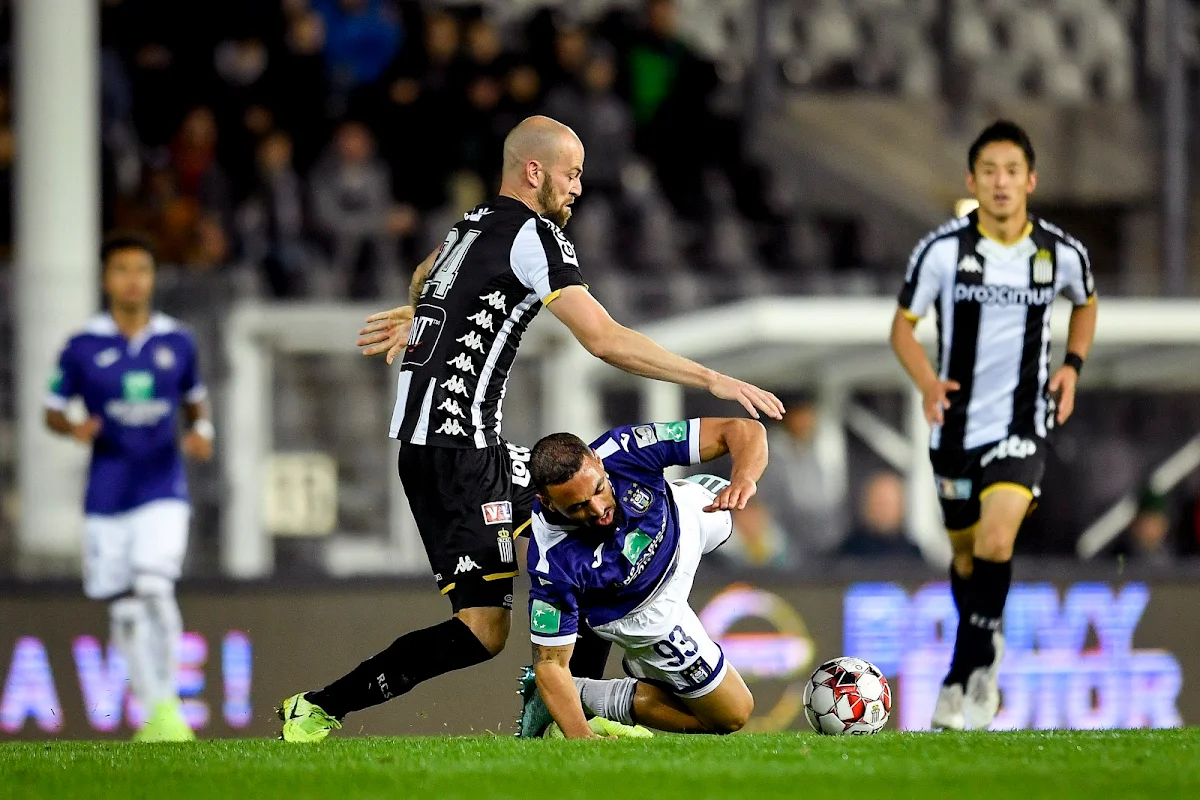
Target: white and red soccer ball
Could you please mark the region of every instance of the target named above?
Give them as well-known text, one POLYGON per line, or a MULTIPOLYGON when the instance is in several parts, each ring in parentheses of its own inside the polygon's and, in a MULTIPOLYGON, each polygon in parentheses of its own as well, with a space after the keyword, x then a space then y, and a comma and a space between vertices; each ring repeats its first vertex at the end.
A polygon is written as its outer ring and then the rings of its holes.
POLYGON ((890 715, 892 704, 891 691, 882 673, 872 664, 862 659, 851 657, 842 657, 825 662, 815 670, 805 687, 804 698, 805 714, 811 726, 819 733, 829 735, 860 735, 875 734, 884 727, 890 715))

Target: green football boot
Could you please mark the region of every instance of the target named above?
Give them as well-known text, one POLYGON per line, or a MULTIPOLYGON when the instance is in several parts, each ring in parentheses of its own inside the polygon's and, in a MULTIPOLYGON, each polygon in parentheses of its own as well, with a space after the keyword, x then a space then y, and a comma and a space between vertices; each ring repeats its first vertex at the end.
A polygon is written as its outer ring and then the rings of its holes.
POLYGON ((324 740, 332 730, 340 729, 342 725, 340 721, 327 713, 319 706, 305 699, 304 692, 285 699, 275 710, 283 724, 280 739, 290 742, 303 743, 314 743, 324 740))
POLYGON ((518 681, 518 694, 522 699, 522 710, 516 721, 518 729, 516 736, 520 738, 539 738, 552 722, 551 714, 543 701, 537 688, 535 676, 532 666, 524 666, 518 681))
POLYGON ((179 700, 174 698, 157 702, 143 725, 133 736, 135 742, 188 742, 195 741, 196 737, 183 715, 179 700))
MULTIPOLYGON (((618 738, 654 738, 653 732, 641 725, 627 725, 601 717, 593 717, 588 720, 589 729, 598 736, 618 738)), ((552 739, 562 739, 566 738, 557 724, 552 721, 543 734, 543 738, 552 739)))

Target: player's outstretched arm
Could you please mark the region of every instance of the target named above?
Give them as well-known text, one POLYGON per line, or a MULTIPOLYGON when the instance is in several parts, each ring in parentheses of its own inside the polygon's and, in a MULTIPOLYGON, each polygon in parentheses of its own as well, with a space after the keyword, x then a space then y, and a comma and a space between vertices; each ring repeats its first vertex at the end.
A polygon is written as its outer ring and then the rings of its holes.
POLYGON ((409 304, 373 314, 367 318, 367 323, 359 332, 359 337, 356 343, 365 357, 386 354, 386 360, 389 365, 402 353, 407 341, 413 318, 415 308, 418 304, 425 284, 438 254, 440 248, 431 253, 415 270, 410 283, 409 304))
POLYGON ((906 314, 904 308, 898 308, 893 320, 890 336, 890 343, 900 362, 923 397, 923 406, 926 419, 930 424, 941 424, 944 420, 944 412, 949 406, 948 393, 960 388, 959 384, 952 380, 941 381, 933 369, 922 345, 916 340, 915 331, 917 321, 906 314))
POLYGON ((753 385, 722 374, 669 351, 647 337, 616 322, 583 286, 571 286, 564 289, 548 306, 554 315, 564 323, 576 338, 592 355, 630 374, 705 389, 718 398, 737 401, 757 420, 760 411, 775 419, 782 418, 783 405, 773 394, 753 385))
POLYGON ((534 643, 533 648, 533 664, 537 686, 542 698, 554 720, 568 739, 598 738, 589 728, 579 695, 569 669, 569 663, 574 645, 554 646, 544 646, 534 643))
POLYGON ((701 461, 706 462, 730 453, 732 460, 730 484, 717 495, 712 504, 703 510, 711 512, 744 508, 757 491, 757 482, 761 477, 768 463, 768 448, 766 432, 762 424, 753 420, 726 418, 702 418, 700 422, 699 447, 701 461))

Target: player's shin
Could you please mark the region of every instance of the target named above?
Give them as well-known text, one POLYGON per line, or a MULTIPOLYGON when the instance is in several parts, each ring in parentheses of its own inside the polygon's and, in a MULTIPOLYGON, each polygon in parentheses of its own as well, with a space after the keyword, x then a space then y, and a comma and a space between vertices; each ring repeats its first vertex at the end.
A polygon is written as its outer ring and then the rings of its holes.
POLYGON ((579 692, 581 701, 585 711, 592 715, 616 721, 626 725, 634 724, 633 714, 634 696, 638 683, 635 679, 600 680, 585 678, 574 678, 574 682, 579 692))
POLYGON ((492 654, 460 619, 452 618, 445 622, 401 636, 385 650, 361 663, 350 672, 319 691, 308 693, 305 698, 338 720, 348 713, 380 704, 409 691, 419 683, 445 673, 472 666, 490 659, 492 654))
POLYGON ((148 628, 148 645, 153 665, 152 702, 173 701, 178 699, 176 680, 178 665, 178 650, 183 630, 181 614, 174 592, 174 582, 155 576, 139 576, 136 582, 137 595, 143 602, 147 612, 148 628))

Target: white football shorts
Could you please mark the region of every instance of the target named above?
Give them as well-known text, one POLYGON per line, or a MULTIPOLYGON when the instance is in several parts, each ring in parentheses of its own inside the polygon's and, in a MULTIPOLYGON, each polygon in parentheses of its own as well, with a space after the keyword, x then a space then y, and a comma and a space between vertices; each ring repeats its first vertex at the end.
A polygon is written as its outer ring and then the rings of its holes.
POLYGON ((138 575, 152 576, 174 582, 179 579, 187 545, 190 507, 187 502, 175 499, 164 499, 150 502, 124 513, 112 515, 87 515, 84 526, 83 581, 85 595, 91 599, 108 599, 132 590, 138 575))
POLYGON ((727 541, 732 532, 732 520, 729 511, 705 512, 715 495, 701 485, 685 481, 673 481, 669 485, 679 511, 680 533, 675 571, 647 602, 627 615, 594 629, 598 635, 622 647, 625 653, 624 668, 630 676, 658 685, 680 697, 692 699, 704 696, 717 688, 729 670, 722 650, 709 636, 689 604, 689 597, 701 558, 727 541))

